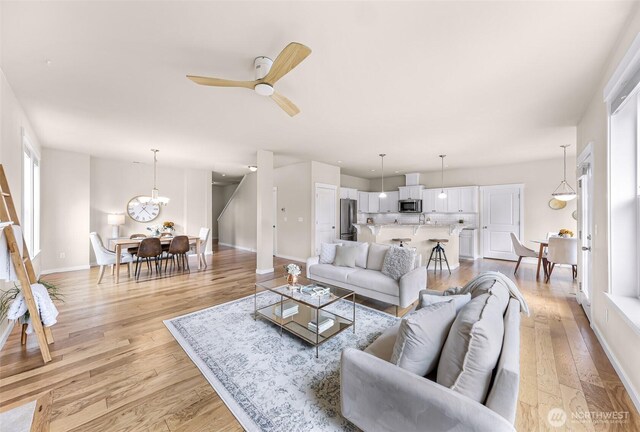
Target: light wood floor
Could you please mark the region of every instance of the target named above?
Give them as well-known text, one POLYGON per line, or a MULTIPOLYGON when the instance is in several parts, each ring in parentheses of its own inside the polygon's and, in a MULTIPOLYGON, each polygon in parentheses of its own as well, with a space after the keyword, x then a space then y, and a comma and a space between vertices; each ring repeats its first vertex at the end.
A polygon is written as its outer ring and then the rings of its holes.
MULTIPOLYGON (((52 347, 53 362, 43 366, 35 338, 30 336, 27 348, 21 347, 17 326, 0 354, 0 411, 35 398, 50 400, 50 431, 197 431, 242 430, 236 420, 163 325, 163 320, 252 294, 255 280, 255 253, 220 247, 206 271, 160 279, 144 280, 114 285, 108 275, 100 286, 96 286, 97 269, 45 276, 47 280, 59 284, 66 296, 66 302, 60 305, 59 323, 52 329, 57 342, 52 347)), ((519 431, 554 430, 546 421, 548 409, 562 406, 568 413, 579 410, 600 412, 629 411, 630 418, 622 425, 569 423, 571 430, 640 430, 640 418, 619 379, 599 344, 573 294, 575 287, 567 269, 556 269, 551 284, 535 283, 534 265, 523 265, 516 280, 533 310, 531 317, 523 317, 521 329, 521 384, 516 426, 519 431)), ((440 289, 463 284, 482 270, 497 270, 512 275, 514 263, 489 260, 465 261, 451 276, 429 273, 429 288, 440 289)), ((361 301, 366 304, 393 313, 395 308, 378 302, 361 301)), ((278 274, 284 261, 277 259, 278 274)))

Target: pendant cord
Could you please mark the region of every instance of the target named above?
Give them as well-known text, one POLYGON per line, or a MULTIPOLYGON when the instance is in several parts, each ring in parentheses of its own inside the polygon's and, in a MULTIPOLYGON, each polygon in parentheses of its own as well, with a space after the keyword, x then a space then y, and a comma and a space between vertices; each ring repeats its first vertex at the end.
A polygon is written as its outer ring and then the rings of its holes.
POLYGON ((157 175, 156 171, 157 159, 157 154, 158 150, 154 149, 151 150, 154 152, 154 189, 156 189, 156 183, 157 175))
POLYGON ((563 147, 564 153, 564 177, 563 177, 565 184, 566 182, 566 146, 563 147))

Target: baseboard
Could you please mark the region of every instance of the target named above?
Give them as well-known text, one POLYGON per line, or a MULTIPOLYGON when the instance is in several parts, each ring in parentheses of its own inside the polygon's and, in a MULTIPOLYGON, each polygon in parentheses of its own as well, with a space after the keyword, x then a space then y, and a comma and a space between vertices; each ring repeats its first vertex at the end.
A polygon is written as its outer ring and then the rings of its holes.
POLYGON ((299 262, 304 263, 306 262, 306 258, 303 258, 285 255, 279 254, 274 255, 279 258, 281 258, 295 261, 299 262))
POLYGON ((82 266, 77 266, 61 268, 42 270, 41 273, 42 275, 56 273, 75 271, 82 270, 86 270, 90 268, 90 265, 80 265, 82 266))
MULTIPOLYGON (((458 268, 459 266, 460 268, 460 264, 459 263, 455 265, 450 265, 450 269, 453 270, 458 268)), ((430 269, 433 270, 434 268, 435 263, 433 261, 430 266, 429 265, 428 270, 430 269)), ((442 266, 442 267, 445 272, 447 268, 446 263, 443 263, 442 266)), ((440 268, 440 266, 438 262, 438 271, 440 268)))
POLYGON ((235 245, 226 243, 219 242, 218 245, 230 247, 241 250, 252 252, 256 252, 256 249, 249 248, 235 245))
POLYGON ((256 269, 256 274, 265 274, 272 273, 274 272, 274 268, 269 268, 271 269, 256 269))
POLYGON ((637 410, 640 412, 640 394, 633 387, 630 381, 613 353, 595 323, 592 323, 591 326, 606 355, 613 366, 620 379, 628 393, 637 410))
POLYGON ((0 337, 0 350, 3 348, 9 336, 13 330, 16 321, 14 320, 10 320, 12 321, 8 321, 8 323, 7 327, 0 337))

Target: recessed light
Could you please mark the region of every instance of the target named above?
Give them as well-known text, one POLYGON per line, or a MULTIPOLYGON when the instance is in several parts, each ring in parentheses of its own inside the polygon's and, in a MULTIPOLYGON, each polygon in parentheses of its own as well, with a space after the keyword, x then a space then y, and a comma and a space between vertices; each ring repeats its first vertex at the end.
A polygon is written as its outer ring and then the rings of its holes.
POLYGON ((50 59, 45 59, 45 63, 48 67, 49 66, 52 64, 52 60, 50 59))
POLYGON ((222 177, 226 177, 226 174, 222 174, 222 177))
POLYGON ((396 174, 400 173, 398 172, 400 171, 395 171, 396 174))
POLYGON ((255 166, 251 165, 252 166, 248 166, 249 170, 252 172, 256 172, 258 168, 259 167, 255 166))
POLYGON ((373 172, 377 171, 374 169, 369 170, 372 172, 373 172))
POLYGON ((340 160, 338 160, 337 163, 340 164, 343 162, 340 160))

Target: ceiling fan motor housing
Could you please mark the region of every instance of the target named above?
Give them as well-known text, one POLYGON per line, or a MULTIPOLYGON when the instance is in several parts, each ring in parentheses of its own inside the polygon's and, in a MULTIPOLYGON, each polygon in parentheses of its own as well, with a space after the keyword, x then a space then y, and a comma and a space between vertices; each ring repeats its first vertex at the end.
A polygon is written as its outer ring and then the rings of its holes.
POLYGON ((274 61, 267 57, 262 56, 258 57, 254 60, 255 74, 255 80, 259 80, 263 78, 267 75, 270 70, 274 61))

